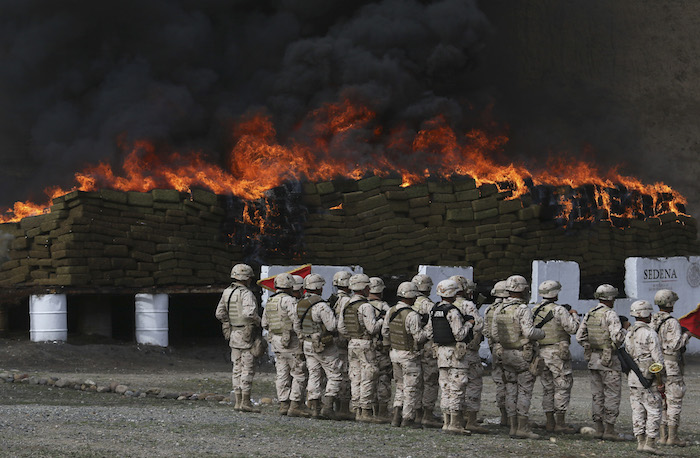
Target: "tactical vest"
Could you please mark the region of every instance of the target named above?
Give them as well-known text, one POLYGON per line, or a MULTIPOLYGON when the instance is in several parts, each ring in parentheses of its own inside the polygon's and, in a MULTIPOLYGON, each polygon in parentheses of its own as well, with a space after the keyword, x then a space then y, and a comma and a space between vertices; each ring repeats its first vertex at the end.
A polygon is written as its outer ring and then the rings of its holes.
POLYGON ((229 295, 227 303, 229 322, 231 326, 239 327, 254 323, 253 319, 250 318, 243 315, 243 306, 241 298, 241 294, 246 291, 245 287, 238 285, 232 285, 234 289, 229 295))
POLYGON ((282 311, 280 307, 283 297, 291 297, 287 294, 282 292, 277 293, 273 294, 266 304, 266 314, 268 321, 268 330, 271 334, 278 335, 282 335, 284 331, 289 331, 293 330, 293 324, 287 313, 282 311))
POLYGON ((358 299, 348 304, 343 311, 343 316, 348 339, 367 339, 370 337, 366 333, 363 325, 360 321, 358 314, 359 307, 363 304, 367 303, 365 299, 358 299))
POLYGON ((493 319, 495 320, 499 337, 499 343, 506 349, 520 349, 527 341, 523 335, 517 313, 520 303, 514 302, 501 307, 500 311, 494 315, 493 319))
POLYGON ((311 309, 316 304, 323 301, 321 296, 314 294, 300 300, 297 305, 297 315, 300 321, 302 333, 307 336, 318 333, 325 334, 327 331, 322 323, 318 323, 313 320, 311 309))
POLYGON ((612 341, 607 324, 605 324, 604 318, 607 311, 608 307, 604 305, 599 305, 590 312, 587 319, 588 339, 591 349, 596 350, 601 350, 614 347, 612 341))
POLYGON ((399 308, 395 306, 388 311, 389 329, 391 348, 395 350, 412 351, 416 350, 415 342, 412 335, 406 330, 405 321, 407 317, 412 311, 411 307, 406 306, 399 308))
POLYGON ((454 336, 448 320, 447 319, 447 315, 450 310, 454 309, 460 311, 453 305, 446 302, 440 302, 431 310, 431 319, 433 330, 433 341, 439 345, 451 345, 456 343, 456 340, 454 336))
MULTIPOLYGON (((545 338, 538 341, 541 346, 556 344, 563 341, 571 342, 570 341, 569 335, 557 319, 552 318, 540 328, 545 332, 545 338)), ((553 302, 544 302, 535 308, 534 321, 535 326, 541 323, 550 312, 550 311, 554 314, 557 304, 553 302)))

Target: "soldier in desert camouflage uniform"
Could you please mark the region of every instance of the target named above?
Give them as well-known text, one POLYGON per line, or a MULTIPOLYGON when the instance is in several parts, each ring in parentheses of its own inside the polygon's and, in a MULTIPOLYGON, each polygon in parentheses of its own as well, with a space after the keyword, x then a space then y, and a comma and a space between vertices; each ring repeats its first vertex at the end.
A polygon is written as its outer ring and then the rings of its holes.
MULTIPOLYGON (((379 373, 377 380, 377 400, 375 408, 375 417, 387 423, 391 421, 388 411, 388 405, 391 401, 392 389, 392 364, 389 353, 390 351, 390 344, 384 342, 381 332, 374 338, 374 343, 377 353, 377 361, 379 373)), ((378 277, 370 277, 370 287, 368 299, 370 304, 374 307, 379 317, 384 317, 391 306, 383 299, 383 293, 385 289, 384 281, 378 277)))
POLYGON ((678 296, 673 290, 661 289, 655 295, 654 301, 661 311, 653 315, 652 328, 658 333, 664 355, 666 376, 665 385, 665 400, 663 412, 660 438, 659 443, 663 445, 685 446, 686 442, 678 438, 678 430, 680 421, 682 402, 686 389, 684 379, 684 363, 683 354, 691 334, 684 331, 677 319, 671 316, 675 302, 678 300, 678 296))
POLYGON ((543 389, 543 395, 542 406, 547 418, 546 430, 551 432, 574 433, 574 429, 566 425, 565 416, 569 405, 573 383, 573 373, 571 364, 570 341, 570 334, 575 334, 579 325, 579 319, 577 311, 555 303, 563 286, 557 281, 547 280, 540 284, 538 291, 543 300, 533 310, 534 324, 545 332, 545 338, 539 341, 540 355, 544 363, 544 367, 541 374, 541 381, 543 389))
POLYGON ((251 351, 255 338, 255 329, 260 326, 257 301, 254 295, 250 289, 254 276, 252 268, 245 264, 238 264, 233 267, 231 272, 232 284, 224 290, 215 313, 216 318, 221 322, 224 335, 227 339, 231 348, 231 359, 233 364, 232 379, 232 396, 235 400, 234 409, 239 411, 260 413, 260 411, 253 406, 250 399, 254 370, 254 357, 251 351))
MULTIPOLYGON (((630 371, 628 375, 628 381, 632 411, 633 431, 638 443, 637 451, 657 454, 656 441, 658 439, 662 413, 662 399, 659 389, 664 389, 654 384, 649 388, 645 388, 635 371, 630 371)), ((630 315, 636 318, 634 325, 629 328, 625 338, 625 348, 640 370, 644 378, 653 380, 654 376, 650 369, 651 365, 656 363, 663 367, 664 359, 658 335, 650 325, 653 310, 651 304, 644 300, 634 302, 630 308, 630 315)))
POLYGON ((494 344, 491 333, 493 313, 497 309, 504 299, 508 297, 508 293, 505 288, 505 281, 498 281, 494 286, 490 292, 491 296, 495 298, 494 303, 489 306, 485 311, 484 316, 484 326, 483 331, 484 337, 488 339, 489 348, 492 355, 492 378, 496 388, 496 403, 501 415, 500 422, 500 426, 508 426, 508 416, 505 405, 505 384, 503 378, 503 369, 501 360, 493 357, 494 349, 494 344))
MULTIPOLYGON (((348 340, 343 336, 337 333, 335 340, 341 362, 341 369, 342 381, 335 408, 336 417, 343 420, 355 420, 355 414, 350 411, 351 394, 351 390, 349 374, 348 349, 348 340)), ((335 273, 332 281, 336 291, 328 301, 336 316, 336 320, 339 320, 340 314, 340 310, 345 307, 349 301, 352 294, 349 288, 349 280, 352 275, 351 272, 342 270, 335 273)))

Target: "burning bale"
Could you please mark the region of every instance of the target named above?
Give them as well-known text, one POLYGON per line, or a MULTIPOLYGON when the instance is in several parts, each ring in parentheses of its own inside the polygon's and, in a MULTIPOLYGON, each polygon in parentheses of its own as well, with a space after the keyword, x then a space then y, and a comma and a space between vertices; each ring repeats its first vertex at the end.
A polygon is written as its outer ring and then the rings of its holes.
POLYGON ((269 190, 262 199, 249 201, 199 190, 186 193, 173 190, 73 192, 54 199, 49 213, 2 225, 0 231, 13 236, 8 260, 0 266, 0 285, 6 287, 113 287, 138 290, 227 284, 231 263, 242 260, 255 263, 361 264, 367 272, 380 275, 413 273, 419 264, 473 266, 476 280, 489 282, 516 272, 529 272, 532 261, 554 259, 579 262, 582 276, 621 275, 625 258, 699 254, 696 219, 669 211, 663 196, 632 196, 616 188, 618 205, 626 208, 610 210, 599 204, 611 197, 598 188, 533 187, 531 192, 513 198, 512 191, 492 183, 479 184, 467 175, 405 186, 401 178, 371 176, 359 180, 343 179, 322 182, 290 183, 269 190), (624 212, 632 199, 644 203, 642 210, 624 212))

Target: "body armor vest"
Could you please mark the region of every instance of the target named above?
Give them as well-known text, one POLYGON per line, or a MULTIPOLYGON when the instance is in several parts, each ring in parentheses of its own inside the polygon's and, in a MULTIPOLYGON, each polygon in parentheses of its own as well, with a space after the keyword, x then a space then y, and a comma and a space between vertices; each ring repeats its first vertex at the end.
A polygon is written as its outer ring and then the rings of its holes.
POLYGON ((364 300, 355 300, 346 306, 343 312, 343 316, 348 339, 369 339, 369 337, 366 333, 363 324, 361 324, 358 315, 359 306, 367 302, 364 300))
POLYGON ((415 342, 412 335, 406 330, 405 321, 408 315, 412 312, 411 308, 407 306, 399 308, 395 306, 388 311, 389 329, 391 348, 395 350, 412 351, 416 350, 415 342))
POLYGON ((587 322, 588 340, 592 350, 602 350, 608 348, 612 348, 613 346, 608 326, 604 322, 604 316, 608 309, 608 307, 604 305, 600 305, 589 312, 587 322))
POLYGON ((505 349, 520 349, 527 341, 523 336, 517 313, 520 303, 512 303, 503 306, 498 313, 494 315, 493 319, 495 320, 498 332, 500 343, 505 349))
POLYGON ((241 295, 245 288, 239 285, 232 285, 234 289, 229 296, 227 302, 229 322, 231 326, 239 327, 255 323, 252 319, 243 315, 243 305, 241 299, 241 295))
POLYGON ((267 316, 269 325, 268 331, 272 334, 277 335, 282 335, 284 331, 289 331, 293 330, 293 325, 291 320, 287 314, 280 309, 281 302, 284 297, 289 297, 289 295, 285 293, 280 292, 274 294, 268 301, 266 305, 267 316))
MULTIPOLYGON (((570 341, 569 335, 557 319, 551 318, 541 328, 545 333, 545 338, 538 341, 541 346, 556 344, 563 341, 571 342, 570 341)), ((553 302, 544 302, 535 309, 534 319, 534 323, 536 326, 543 321, 551 311, 554 315, 555 308, 557 304, 553 302)))
POLYGON ((441 345, 451 345, 457 342, 456 341, 449 323, 447 319, 447 314, 450 310, 455 309, 459 311, 454 305, 445 302, 441 302, 435 306, 431 312, 431 318, 433 329, 433 339, 436 344, 441 345))
POLYGON ((307 336, 318 333, 325 334, 327 331, 322 323, 318 323, 313 321, 311 309, 316 304, 323 301, 321 296, 314 294, 300 300, 297 305, 297 316, 299 317, 302 330, 302 333, 307 336))

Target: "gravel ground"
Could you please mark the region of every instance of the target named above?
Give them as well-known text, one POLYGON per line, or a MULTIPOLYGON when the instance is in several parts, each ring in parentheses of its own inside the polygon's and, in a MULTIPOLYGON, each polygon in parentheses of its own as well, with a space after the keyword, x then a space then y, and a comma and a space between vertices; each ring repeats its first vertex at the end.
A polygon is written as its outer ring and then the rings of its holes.
MULTIPOLYGON (((90 380, 97 384, 122 383, 138 393, 154 387, 166 391, 228 394, 230 383, 230 364, 225 359, 225 348, 215 346, 160 349, 114 344, 103 345, 37 344, 18 339, 0 339, 0 373, 27 374, 27 382, 0 383, 0 456, 54 457, 59 456, 100 457, 225 456, 528 456, 532 455, 565 457, 584 456, 624 457, 634 453, 636 442, 604 442, 579 436, 556 435, 539 441, 510 439, 505 429, 490 424, 493 434, 466 437, 446 435, 436 430, 406 430, 387 426, 281 417, 276 414, 276 405, 263 403, 261 414, 235 413, 227 402, 162 399, 152 395, 137 397, 28 383, 45 376, 81 382, 90 380)), ((685 448, 662 448, 666 453, 678 456, 699 456, 700 436, 700 365, 693 363, 688 367, 688 389, 684 404, 682 434, 695 445, 685 448)), ((590 424, 590 393, 586 371, 576 371, 575 389, 569 421, 581 426, 590 424)), ((274 398, 274 384, 270 366, 263 366, 254 383, 253 399, 274 398)), ((486 378, 482 413, 487 423, 496 420, 497 410, 493 402, 494 388, 490 378, 486 378)), ((618 430, 631 435, 631 413, 625 388, 618 430)), ((542 422, 541 389, 538 382, 533 403, 531 419, 542 422)))

